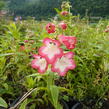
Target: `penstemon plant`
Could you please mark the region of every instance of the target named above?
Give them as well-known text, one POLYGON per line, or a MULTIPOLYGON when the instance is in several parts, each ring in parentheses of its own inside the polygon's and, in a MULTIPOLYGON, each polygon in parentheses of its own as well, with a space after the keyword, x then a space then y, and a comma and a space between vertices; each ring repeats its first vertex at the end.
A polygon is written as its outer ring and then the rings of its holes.
POLYGON ((69 70, 71 70, 75 69, 76 65, 74 59, 73 60, 74 54, 74 53, 70 51, 67 52, 62 49, 61 47, 61 43, 66 45, 65 46, 69 49, 73 49, 75 47, 76 41, 75 42, 76 38, 77 37, 67 36, 59 36, 59 40, 47 38, 46 37, 43 41, 43 46, 39 48, 38 53, 39 54, 33 54, 33 58, 34 58, 31 63, 31 67, 35 69, 37 69, 40 74, 45 74, 43 73, 47 72, 47 90, 48 90, 50 91, 47 91, 51 93, 52 103, 56 109, 60 109, 60 104, 59 106, 58 101, 54 100, 53 92, 51 91, 57 91, 54 93, 57 93, 57 98, 59 93, 58 88, 58 86, 56 86, 54 81, 56 76, 55 77, 55 73, 56 71, 59 76, 65 76, 69 70))
MULTIPOLYGON (((74 58, 74 52, 72 52, 72 49, 74 49, 77 42, 77 41, 76 37, 72 36, 68 36, 64 35, 64 30, 67 30, 67 23, 66 25, 65 21, 60 21, 62 22, 58 24, 60 29, 62 29, 63 33, 62 31, 63 34, 60 34, 55 37, 51 38, 47 37, 44 38, 42 42, 42 46, 38 48, 38 53, 36 54, 33 53, 32 56, 34 58, 31 63, 31 67, 34 69, 35 69, 42 75, 46 74, 47 90, 49 97, 51 102, 55 108, 56 109, 62 109, 62 107, 59 103, 58 101, 59 95, 59 89, 63 89, 65 88, 61 87, 55 85, 55 81, 57 77, 57 75, 60 76, 65 76, 69 70, 71 70, 75 69, 76 65, 74 58)), ((46 30, 48 34, 56 34, 57 32, 57 28, 54 23, 51 22, 46 25, 46 30)), ((60 15, 66 16, 66 18, 69 13, 70 12, 64 11, 60 13, 62 14, 60 15)))

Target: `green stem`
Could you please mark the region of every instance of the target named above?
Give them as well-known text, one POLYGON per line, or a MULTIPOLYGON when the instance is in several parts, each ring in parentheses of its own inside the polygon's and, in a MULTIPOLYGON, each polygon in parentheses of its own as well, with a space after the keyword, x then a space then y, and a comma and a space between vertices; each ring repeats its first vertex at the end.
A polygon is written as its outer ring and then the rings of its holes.
POLYGON ((49 72, 47 76, 47 88, 49 89, 51 85, 54 85, 54 76, 53 72, 49 72))

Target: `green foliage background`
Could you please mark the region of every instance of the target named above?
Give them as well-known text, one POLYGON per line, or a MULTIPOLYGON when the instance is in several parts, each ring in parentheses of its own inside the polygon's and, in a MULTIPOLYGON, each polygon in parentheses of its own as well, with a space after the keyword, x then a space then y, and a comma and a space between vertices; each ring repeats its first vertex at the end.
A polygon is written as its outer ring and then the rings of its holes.
POLYGON ((89 14, 89 15, 94 16, 99 16, 104 17, 109 15, 109 1, 107 0, 70 0, 73 6, 73 9, 75 13, 81 13, 79 14, 84 15, 86 11, 87 9, 89 14))
POLYGON ((5 2, 2 0, 0 0, 0 10, 3 10, 1 9, 5 6, 5 2))
POLYGON ((75 14, 79 14, 83 16, 85 15, 87 9, 87 11, 89 16, 95 16, 108 17, 109 15, 109 4, 108 0, 4 0, 7 1, 8 1, 8 8, 10 13, 15 16, 20 16, 18 15, 25 17, 29 16, 36 17, 36 19, 40 20, 41 19, 47 19, 49 16, 49 18, 53 16, 55 16, 56 12, 55 12, 54 8, 60 8, 60 6, 62 2, 63 1, 70 1, 73 8, 72 9, 72 13, 75 14))

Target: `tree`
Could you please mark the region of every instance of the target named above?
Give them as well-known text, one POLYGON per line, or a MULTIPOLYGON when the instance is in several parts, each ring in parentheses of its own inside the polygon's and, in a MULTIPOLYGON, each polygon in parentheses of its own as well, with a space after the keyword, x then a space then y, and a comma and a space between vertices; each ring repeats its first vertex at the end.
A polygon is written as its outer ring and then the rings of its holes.
POLYGON ((109 15, 109 0, 70 0, 72 4, 73 8, 73 10, 72 11, 77 14, 78 13, 82 15, 85 15, 86 10, 88 10, 89 15, 94 16, 104 16, 102 17, 109 15))
POLYGON ((2 0, 0 0, 0 10, 2 10, 5 5, 5 2, 2 0))
POLYGON ((37 18, 38 19, 43 19, 48 17, 55 16, 56 12, 55 12, 54 8, 59 8, 60 4, 61 6, 62 0, 10 0, 10 2, 8 6, 9 6, 10 13, 14 13, 16 17, 16 15, 26 16, 24 17, 28 16, 32 16, 37 18))
POLYGON ((49 17, 55 16, 56 12, 55 12, 54 8, 59 8, 61 5, 62 1, 70 1, 72 6, 72 13, 75 14, 81 14, 79 15, 84 16, 86 12, 86 10, 88 11, 88 15, 91 16, 100 16, 102 17, 109 16, 109 2, 108 2, 109 0, 9 0, 10 2, 8 6, 9 8, 10 13, 14 13, 15 16, 19 16, 17 15, 24 16, 24 17, 31 16, 36 17, 36 19, 45 19, 49 17))

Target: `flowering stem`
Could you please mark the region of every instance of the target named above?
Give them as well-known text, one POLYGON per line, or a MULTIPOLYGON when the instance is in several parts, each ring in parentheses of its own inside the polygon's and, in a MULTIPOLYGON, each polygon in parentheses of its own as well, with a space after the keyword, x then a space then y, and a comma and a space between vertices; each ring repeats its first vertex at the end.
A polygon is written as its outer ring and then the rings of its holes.
POLYGON ((52 84, 53 86, 54 84, 54 76, 53 72, 49 72, 47 78, 47 84, 48 90, 52 84))
POLYGON ((62 107, 59 102, 59 88, 56 86, 54 81, 55 77, 54 73, 53 72, 49 72, 47 78, 47 85, 48 91, 47 89, 48 93, 49 99, 51 103, 54 107, 56 109, 62 109, 62 107))

